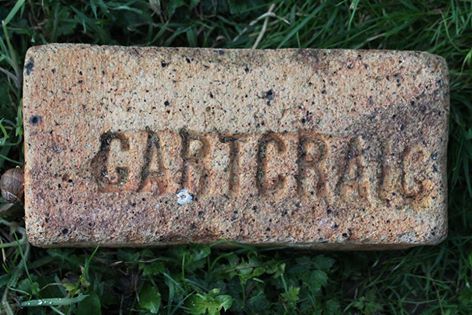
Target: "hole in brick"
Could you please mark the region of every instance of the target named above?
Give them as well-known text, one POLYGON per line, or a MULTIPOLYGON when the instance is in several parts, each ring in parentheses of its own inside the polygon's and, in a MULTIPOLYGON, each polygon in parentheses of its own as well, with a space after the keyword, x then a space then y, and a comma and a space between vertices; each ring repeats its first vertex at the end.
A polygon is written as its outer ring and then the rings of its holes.
POLYGON ((30 118, 30 123, 34 125, 36 125, 40 123, 42 119, 41 116, 35 115, 30 118))

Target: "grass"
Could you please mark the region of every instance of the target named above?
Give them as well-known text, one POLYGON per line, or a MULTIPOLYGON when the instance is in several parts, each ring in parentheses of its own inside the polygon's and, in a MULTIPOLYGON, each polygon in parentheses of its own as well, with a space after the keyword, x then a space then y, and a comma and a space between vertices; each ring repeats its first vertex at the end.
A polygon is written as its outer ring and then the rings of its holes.
POLYGON ((195 314, 241 313, 256 314, 344 314, 472 314, 472 111, 472 1, 448 1, 405 0, 397 1, 296 1, 178 0, 122 0, 104 1, 2 0, 0 10, 1 27, 0 38, 0 171, 23 163, 21 108, 22 59, 28 46, 52 42, 82 42, 100 44, 250 48, 300 47, 421 50, 444 56, 449 64, 451 83, 451 105, 449 151, 449 238, 438 246, 386 252, 319 252, 260 249, 241 247, 233 251, 215 249, 211 246, 185 246, 162 249, 41 249, 31 247, 25 240, 21 205, 0 204, 0 314, 126 314, 130 313, 195 314))

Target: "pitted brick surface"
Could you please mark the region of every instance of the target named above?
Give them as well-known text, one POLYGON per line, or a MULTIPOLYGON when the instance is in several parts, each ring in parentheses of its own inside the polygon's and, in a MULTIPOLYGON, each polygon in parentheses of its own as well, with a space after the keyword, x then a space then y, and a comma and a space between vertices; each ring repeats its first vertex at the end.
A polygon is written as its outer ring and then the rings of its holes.
POLYGON ((24 72, 25 180, 26 225, 30 242, 39 246, 141 246, 224 240, 255 244, 301 246, 329 249, 385 249, 437 243, 447 235, 446 186, 446 155, 449 102, 447 68, 443 58, 419 52, 291 49, 275 50, 235 50, 172 48, 146 48, 54 44, 31 48, 27 53, 24 72))

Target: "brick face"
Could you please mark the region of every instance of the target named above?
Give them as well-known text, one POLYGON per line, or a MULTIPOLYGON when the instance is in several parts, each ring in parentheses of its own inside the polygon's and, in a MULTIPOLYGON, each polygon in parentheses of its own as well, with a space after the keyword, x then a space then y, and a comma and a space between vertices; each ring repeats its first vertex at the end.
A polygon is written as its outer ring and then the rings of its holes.
POLYGON ((26 226, 30 242, 38 246, 135 246, 214 242, 222 239, 232 242, 308 247, 324 249, 386 249, 438 243, 447 235, 446 182, 446 155, 449 102, 447 68, 441 57, 419 52, 293 49, 273 50, 235 50, 172 48, 146 48, 53 44, 31 48, 26 55, 24 75, 25 179, 26 226))

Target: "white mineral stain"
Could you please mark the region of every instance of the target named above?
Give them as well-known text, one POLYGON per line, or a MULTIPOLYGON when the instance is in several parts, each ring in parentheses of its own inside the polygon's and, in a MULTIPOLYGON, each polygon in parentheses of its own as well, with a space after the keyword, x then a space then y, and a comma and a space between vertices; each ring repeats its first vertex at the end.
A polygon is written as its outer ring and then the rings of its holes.
POLYGON ((191 193, 185 188, 183 189, 181 189, 177 194, 177 203, 180 205, 184 205, 192 202, 193 201, 193 197, 191 193))

